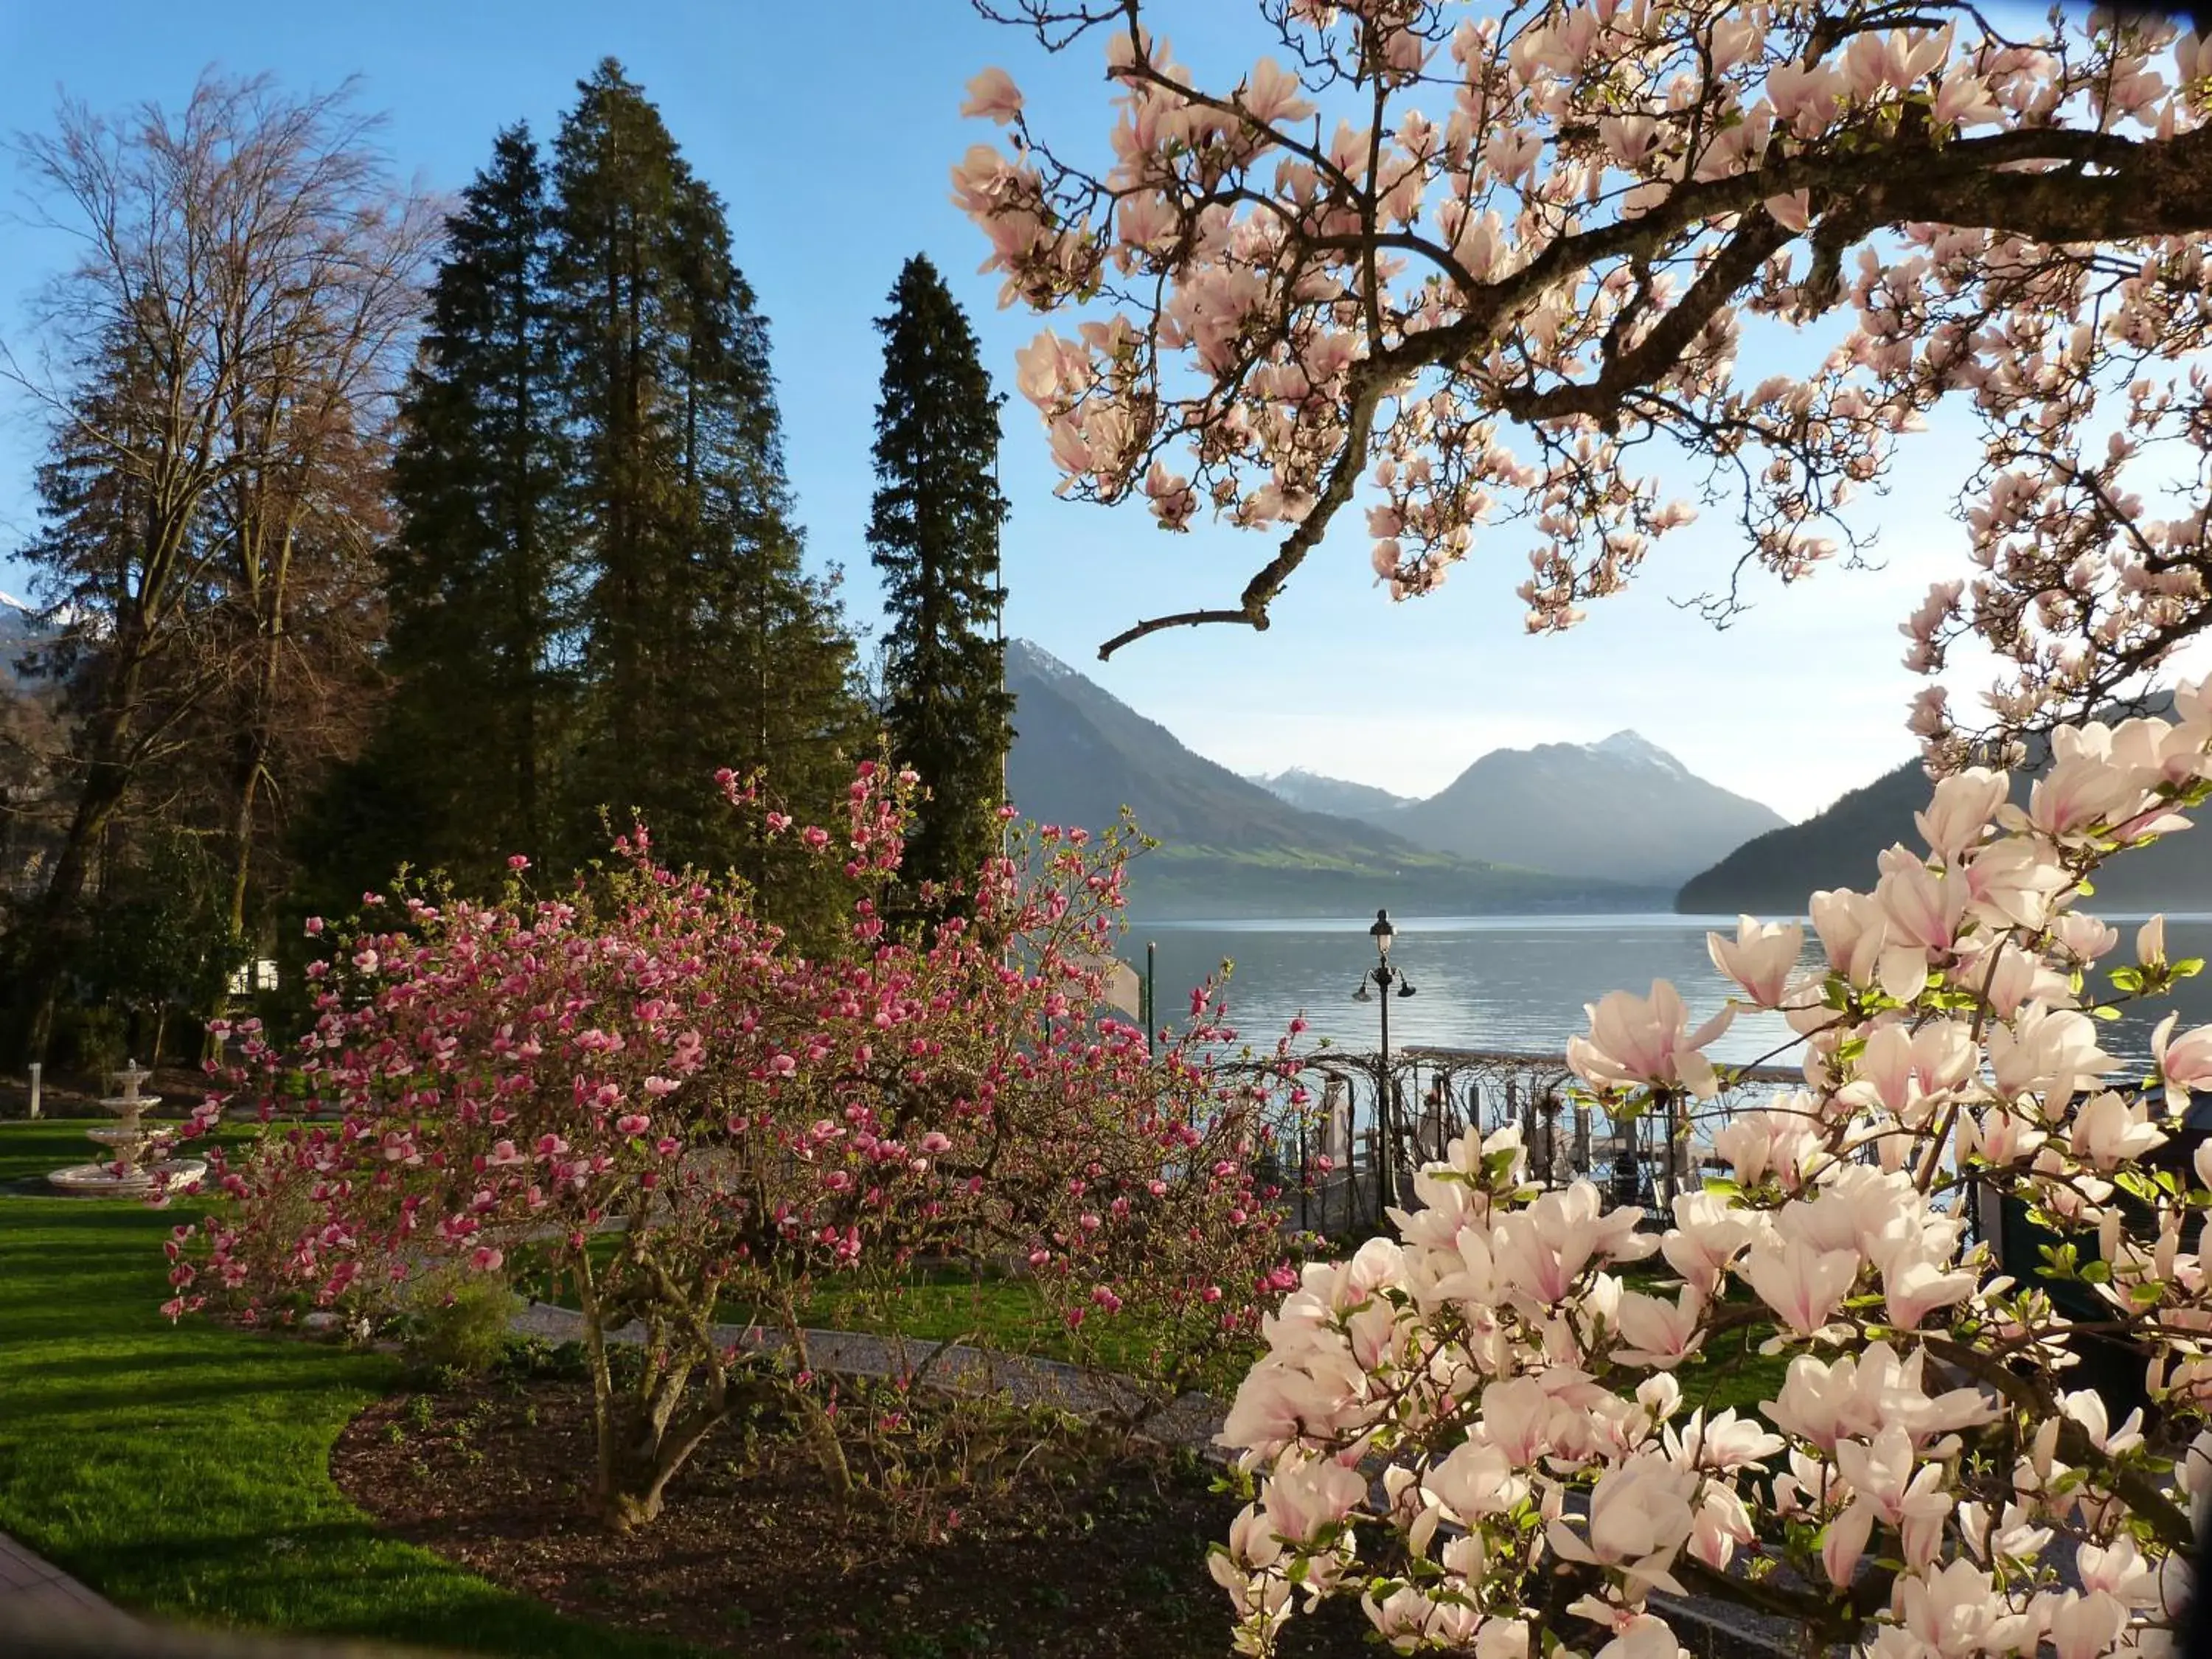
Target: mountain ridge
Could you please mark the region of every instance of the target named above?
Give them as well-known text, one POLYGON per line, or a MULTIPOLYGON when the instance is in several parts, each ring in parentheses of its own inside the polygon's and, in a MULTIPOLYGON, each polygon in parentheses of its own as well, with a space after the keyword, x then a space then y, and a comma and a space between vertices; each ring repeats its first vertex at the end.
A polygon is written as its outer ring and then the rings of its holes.
POLYGON ((1015 639, 1006 648, 1007 686, 1016 697, 1016 740, 1007 764, 1011 798, 1026 817, 1098 830, 1116 823, 1125 804, 1161 848, 1143 856, 1131 872, 1133 902, 1149 914, 1224 919, 1258 915, 1344 915, 1389 906, 1411 914, 1497 914, 1516 910, 1638 910, 1664 906, 1670 886, 1567 876, 1437 854, 1371 822, 1302 809, 1190 750, 1159 723, 1148 720, 1031 641, 1015 639))
POLYGON ((1287 800, 1357 815, 1433 852, 1578 877, 1674 887, 1745 841, 1788 823, 1772 809, 1701 779, 1673 755, 1632 729, 1625 728, 1592 744, 1559 742, 1492 750, 1478 757, 1445 789, 1416 800, 1297 768, 1255 780, 1287 800))
POLYGON ((1388 816, 1413 804, 1416 798, 1401 796, 1380 787, 1324 775, 1303 767, 1292 767, 1274 774, 1245 775, 1247 780, 1295 806, 1335 815, 1364 818, 1388 827, 1388 816))
MULTIPOLYGON (((1870 891, 1878 876, 1877 856, 1893 844, 1924 848, 1913 817, 1927 805, 1933 786, 1917 760, 1907 760, 1838 799, 1811 818, 1750 840, 1682 884, 1673 904, 1678 914, 1802 915, 1811 893, 1826 888, 1870 891)), ((2117 857, 2097 872, 2092 911, 2137 912, 2212 908, 2212 836, 2202 825, 2117 857)), ((2049 762, 2046 744, 2033 743, 2027 764, 2013 770, 2011 799, 2024 806, 2034 778, 2049 762)), ((2171 698, 2150 698, 2139 711, 2158 716, 2171 714, 2171 698)))

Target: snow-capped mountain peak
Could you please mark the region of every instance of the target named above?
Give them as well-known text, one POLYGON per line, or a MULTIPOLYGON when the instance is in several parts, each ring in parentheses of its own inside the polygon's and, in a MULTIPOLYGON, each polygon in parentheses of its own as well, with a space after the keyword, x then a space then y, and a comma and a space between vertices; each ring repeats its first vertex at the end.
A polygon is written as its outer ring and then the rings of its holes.
POLYGON ((1692 775, 1681 762, 1633 730, 1625 728, 1588 747, 1591 752, 1620 759, 1655 765, 1680 776, 1687 777, 1692 775))
POLYGON ((1009 676, 1025 672, 1042 679, 1066 682, 1079 680, 1083 678, 1071 666, 1035 642, 1025 638, 1015 637, 1006 641, 1006 659, 1009 676))

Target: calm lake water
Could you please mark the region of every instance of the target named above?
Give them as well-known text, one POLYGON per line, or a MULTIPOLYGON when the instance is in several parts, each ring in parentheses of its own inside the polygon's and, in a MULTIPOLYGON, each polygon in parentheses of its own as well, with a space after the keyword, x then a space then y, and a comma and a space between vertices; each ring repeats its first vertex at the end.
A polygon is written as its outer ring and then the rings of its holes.
MULTIPOLYGON (((1689 1006, 1693 1024, 1717 1011, 1731 987, 1711 964, 1705 939, 1709 929, 1734 937, 1735 918, 1637 915, 1394 919, 1393 963, 1404 969, 1418 994, 1391 999, 1391 1043, 1561 1054, 1567 1037, 1588 1032, 1584 1005, 1616 988, 1646 994, 1654 978, 1671 979, 1689 1006)), ((1304 1042, 1327 1036, 1342 1048, 1371 1051, 1379 1037, 1379 1006, 1351 1000, 1363 971, 1374 965, 1369 916, 1356 919, 1224 922, 1136 922, 1123 941, 1122 956, 1142 973, 1147 940, 1157 945, 1158 995, 1163 1014, 1179 1024, 1191 988, 1227 958, 1235 964, 1228 991, 1230 1022, 1254 1048, 1271 1048, 1291 1018, 1303 1011, 1311 1025, 1304 1042)), ((2148 1060, 2152 1028, 2169 1008, 2180 1009, 2183 1029, 2212 1020, 2212 972, 2104 1028, 2104 1047, 2128 1062, 2148 1060)), ((1709 1052, 1717 1060, 1758 1060, 1793 1037, 1777 1015, 1742 1016, 1709 1052)), ((2168 955, 2212 958, 2212 915, 2168 917, 2168 955)), ((2134 931, 2142 917, 2105 916, 2123 935, 2107 965, 2132 961, 2134 931)), ((1805 960, 1808 966, 1824 958, 1808 925, 1805 960)), ((1799 1054, 1791 1048, 1775 1063, 1795 1064, 1799 1054)))

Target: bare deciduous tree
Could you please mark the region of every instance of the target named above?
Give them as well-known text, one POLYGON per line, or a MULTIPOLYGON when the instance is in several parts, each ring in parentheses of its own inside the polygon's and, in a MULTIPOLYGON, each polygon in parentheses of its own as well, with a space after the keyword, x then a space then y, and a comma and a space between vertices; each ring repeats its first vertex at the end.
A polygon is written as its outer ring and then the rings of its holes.
POLYGON ((392 395, 410 349, 438 218, 424 195, 397 187, 351 88, 295 97, 266 79, 208 75, 179 112, 149 103, 113 118, 65 101, 52 132, 17 141, 49 225, 76 240, 78 258, 43 294, 36 362, 8 351, 0 368, 50 411, 56 449, 108 514, 103 533, 64 549, 51 534, 33 549, 51 599, 69 604, 90 671, 82 684, 72 810, 43 889, 26 914, 15 1035, 26 1051, 43 1052, 71 922, 94 848, 146 761, 220 686, 242 690, 222 766, 230 781, 234 922, 243 927, 255 830, 282 725, 289 621, 302 602, 301 544, 311 524, 326 550, 348 540, 333 520, 379 495, 392 395))

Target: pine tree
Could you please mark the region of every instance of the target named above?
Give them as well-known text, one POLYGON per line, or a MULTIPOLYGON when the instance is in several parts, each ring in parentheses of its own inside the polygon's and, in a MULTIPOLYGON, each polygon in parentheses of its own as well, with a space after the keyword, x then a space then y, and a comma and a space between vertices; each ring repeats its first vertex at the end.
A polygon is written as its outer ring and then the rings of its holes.
POLYGON ((945 882, 969 879, 996 845, 995 810, 1003 797, 1003 763, 1012 740, 1012 699, 1004 691, 997 536, 1008 512, 995 480, 1000 408, 967 318, 928 259, 919 254, 907 262, 891 294, 892 313, 876 321, 886 341, 873 455, 878 482, 867 535, 873 561, 884 574, 890 623, 884 662, 885 721, 895 753, 920 774, 929 795, 909 845, 906 870, 915 878, 945 882))
POLYGON ((589 847, 597 808, 642 815, 667 858, 739 869, 760 885, 770 915, 810 932, 826 898, 773 849, 748 844, 711 787, 717 769, 769 769, 769 786, 797 815, 817 819, 836 811, 867 725, 855 688, 854 649, 830 586, 807 577, 784 473, 765 323, 732 257, 722 204, 684 163, 657 111, 611 60, 586 83, 556 141, 557 245, 553 270, 563 311, 584 554, 578 625, 586 688, 570 800, 570 825, 589 847))
POLYGON ((526 126, 500 133, 491 159, 447 222, 447 253, 432 287, 429 327, 404 400, 393 485, 403 522, 384 556, 389 627, 384 665, 394 683, 373 749, 323 803, 310 833, 326 843, 315 860, 338 894, 387 879, 398 862, 443 870, 470 890, 490 885, 511 854, 545 858, 553 777, 568 723, 568 677, 556 656, 562 598, 574 560, 562 354, 546 276, 552 237, 544 169, 526 126))

